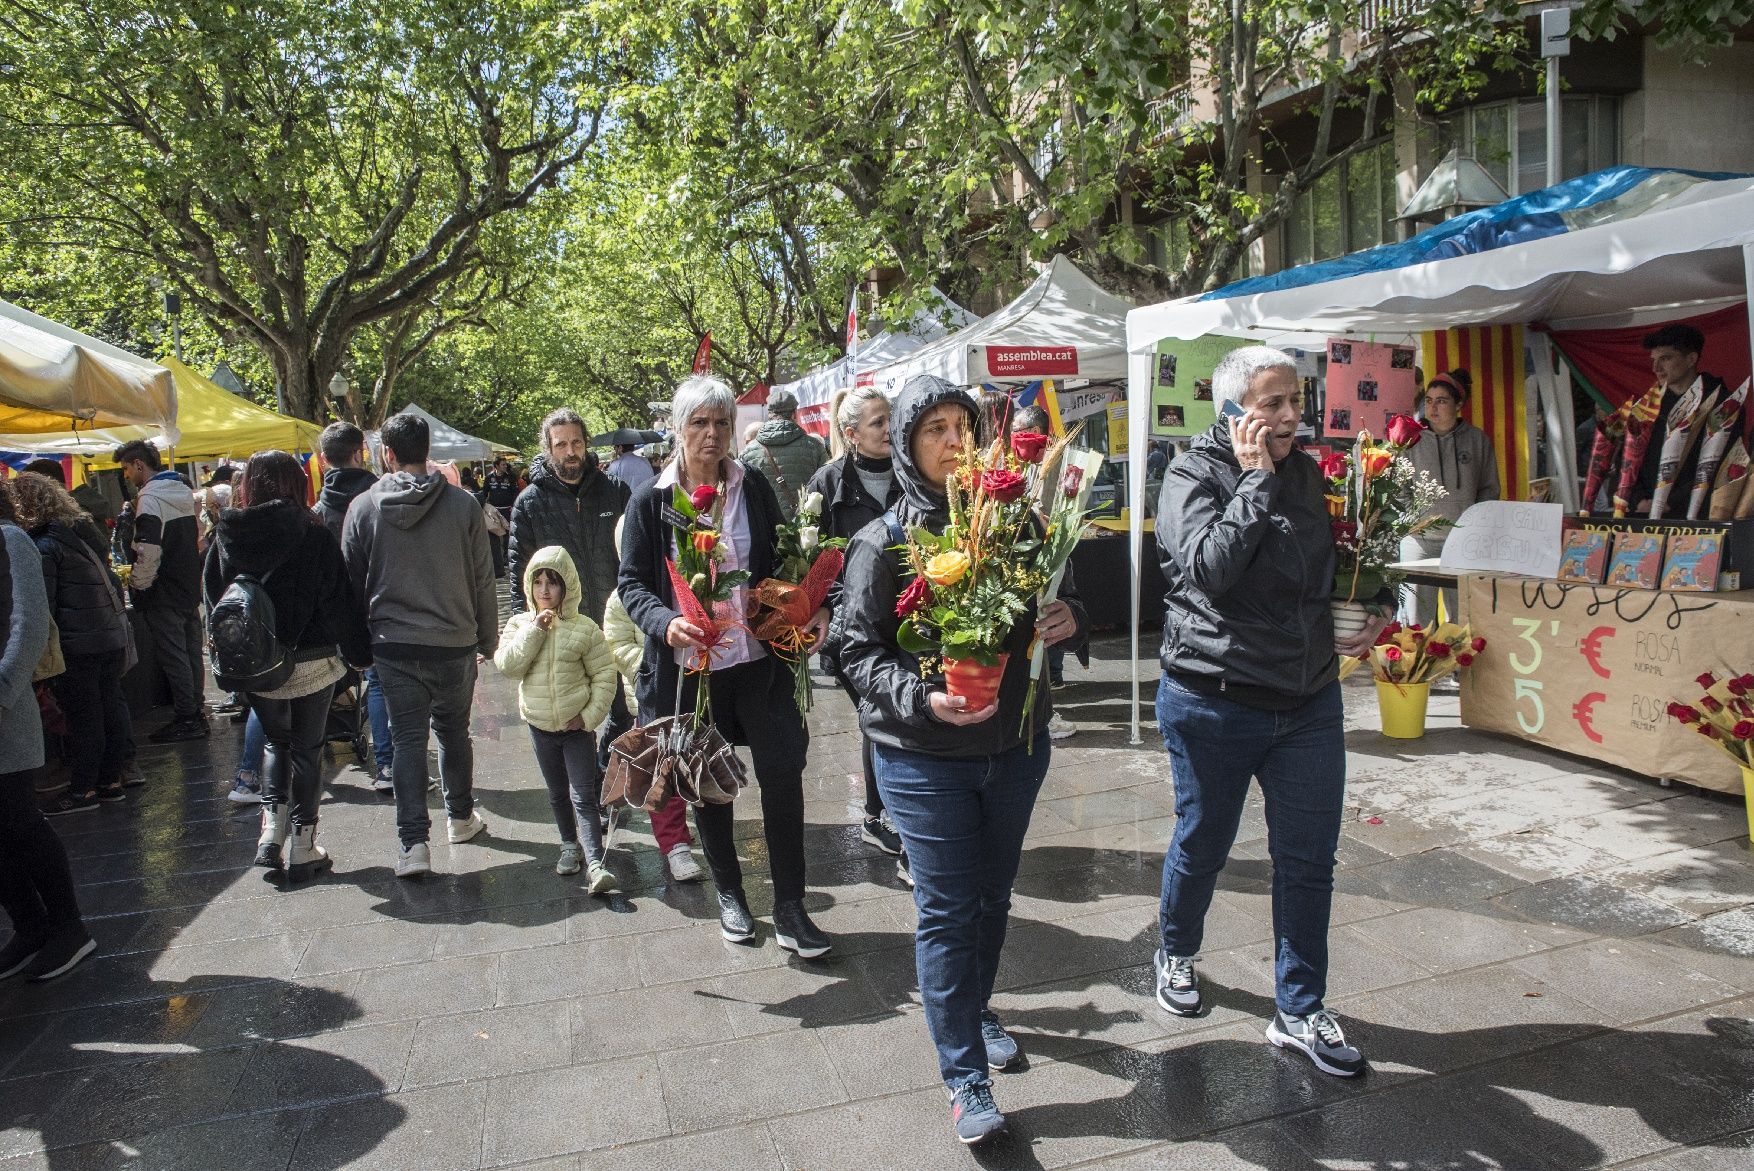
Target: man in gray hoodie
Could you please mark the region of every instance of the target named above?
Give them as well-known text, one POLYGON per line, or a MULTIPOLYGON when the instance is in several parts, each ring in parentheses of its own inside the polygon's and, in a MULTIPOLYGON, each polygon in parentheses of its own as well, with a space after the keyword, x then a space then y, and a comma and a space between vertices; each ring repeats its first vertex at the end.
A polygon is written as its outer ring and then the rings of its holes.
POLYGON ((438 741, 440 781, 448 816, 448 841, 466 843, 486 828, 473 802, 473 760, 469 726, 478 655, 493 655, 498 642, 498 611, 492 555, 481 508, 470 495, 427 467, 431 433, 424 418, 400 414, 386 421, 381 434, 388 473, 350 505, 343 528, 343 551, 353 588, 366 606, 378 679, 389 708, 394 748, 392 775, 400 843, 395 874, 406 878, 430 873, 427 753, 429 728, 438 741))

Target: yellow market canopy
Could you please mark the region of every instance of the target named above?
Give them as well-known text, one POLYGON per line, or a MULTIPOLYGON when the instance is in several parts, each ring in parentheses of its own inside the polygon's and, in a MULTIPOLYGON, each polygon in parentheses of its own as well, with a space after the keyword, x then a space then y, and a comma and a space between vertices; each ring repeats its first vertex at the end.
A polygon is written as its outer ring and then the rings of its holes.
MULTIPOLYGON (((227 456, 240 460, 257 451, 275 448, 295 453, 315 451, 321 430, 318 425, 278 414, 233 394, 172 358, 163 363, 175 382, 179 436, 174 445, 177 459, 208 460, 227 456)), ((148 438, 163 450, 173 447, 159 427, 120 427, 0 441, 0 445, 10 450, 47 454, 69 454, 99 464, 107 464, 115 447, 132 439, 148 438)))
POLYGON ((0 300, 0 435, 40 435, 67 432, 70 426, 111 427, 145 423, 176 436, 177 392, 170 371, 159 365, 0 300))

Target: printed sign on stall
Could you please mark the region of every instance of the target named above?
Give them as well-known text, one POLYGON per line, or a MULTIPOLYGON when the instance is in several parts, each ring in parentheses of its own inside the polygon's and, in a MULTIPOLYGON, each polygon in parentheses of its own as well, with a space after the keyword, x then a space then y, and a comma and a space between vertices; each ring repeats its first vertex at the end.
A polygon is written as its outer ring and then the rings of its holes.
POLYGON ((1079 373, 1078 351, 1074 345, 1039 345, 1035 346, 987 346, 982 349, 988 378, 1028 378, 1074 376, 1079 373))
POLYGON ((1380 439, 1386 432, 1388 418, 1395 414, 1413 414, 1418 390, 1415 373, 1415 350, 1409 348, 1333 338, 1328 345, 1323 431, 1326 436, 1351 438, 1364 429, 1380 439))
POLYGON ((1249 339, 1209 336, 1187 341, 1166 338, 1157 345, 1152 383, 1150 434, 1155 437, 1186 437, 1204 432, 1214 424, 1217 417, 1213 399, 1212 374, 1219 361, 1229 351, 1252 343, 1249 339))

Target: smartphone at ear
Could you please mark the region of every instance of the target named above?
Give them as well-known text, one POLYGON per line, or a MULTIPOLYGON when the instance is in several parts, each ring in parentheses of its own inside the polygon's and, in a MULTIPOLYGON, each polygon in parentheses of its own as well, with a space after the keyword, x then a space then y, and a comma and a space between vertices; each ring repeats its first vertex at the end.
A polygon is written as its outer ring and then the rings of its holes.
POLYGON ((1242 418, 1246 413, 1235 400, 1228 399, 1223 401, 1220 412, 1222 416, 1232 418, 1242 418))

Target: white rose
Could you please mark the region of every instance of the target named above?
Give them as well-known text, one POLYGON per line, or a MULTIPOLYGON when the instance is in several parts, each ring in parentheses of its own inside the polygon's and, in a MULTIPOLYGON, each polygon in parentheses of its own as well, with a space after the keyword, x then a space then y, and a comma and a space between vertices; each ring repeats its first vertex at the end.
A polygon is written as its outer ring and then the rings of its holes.
POLYGON ((802 499, 799 509, 800 514, 814 517, 820 515, 824 504, 824 498, 821 492, 812 492, 802 499))
POLYGON ((820 535, 818 526, 802 526, 799 531, 800 545, 803 550, 808 551, 815 549, 819 543, 820 535))

